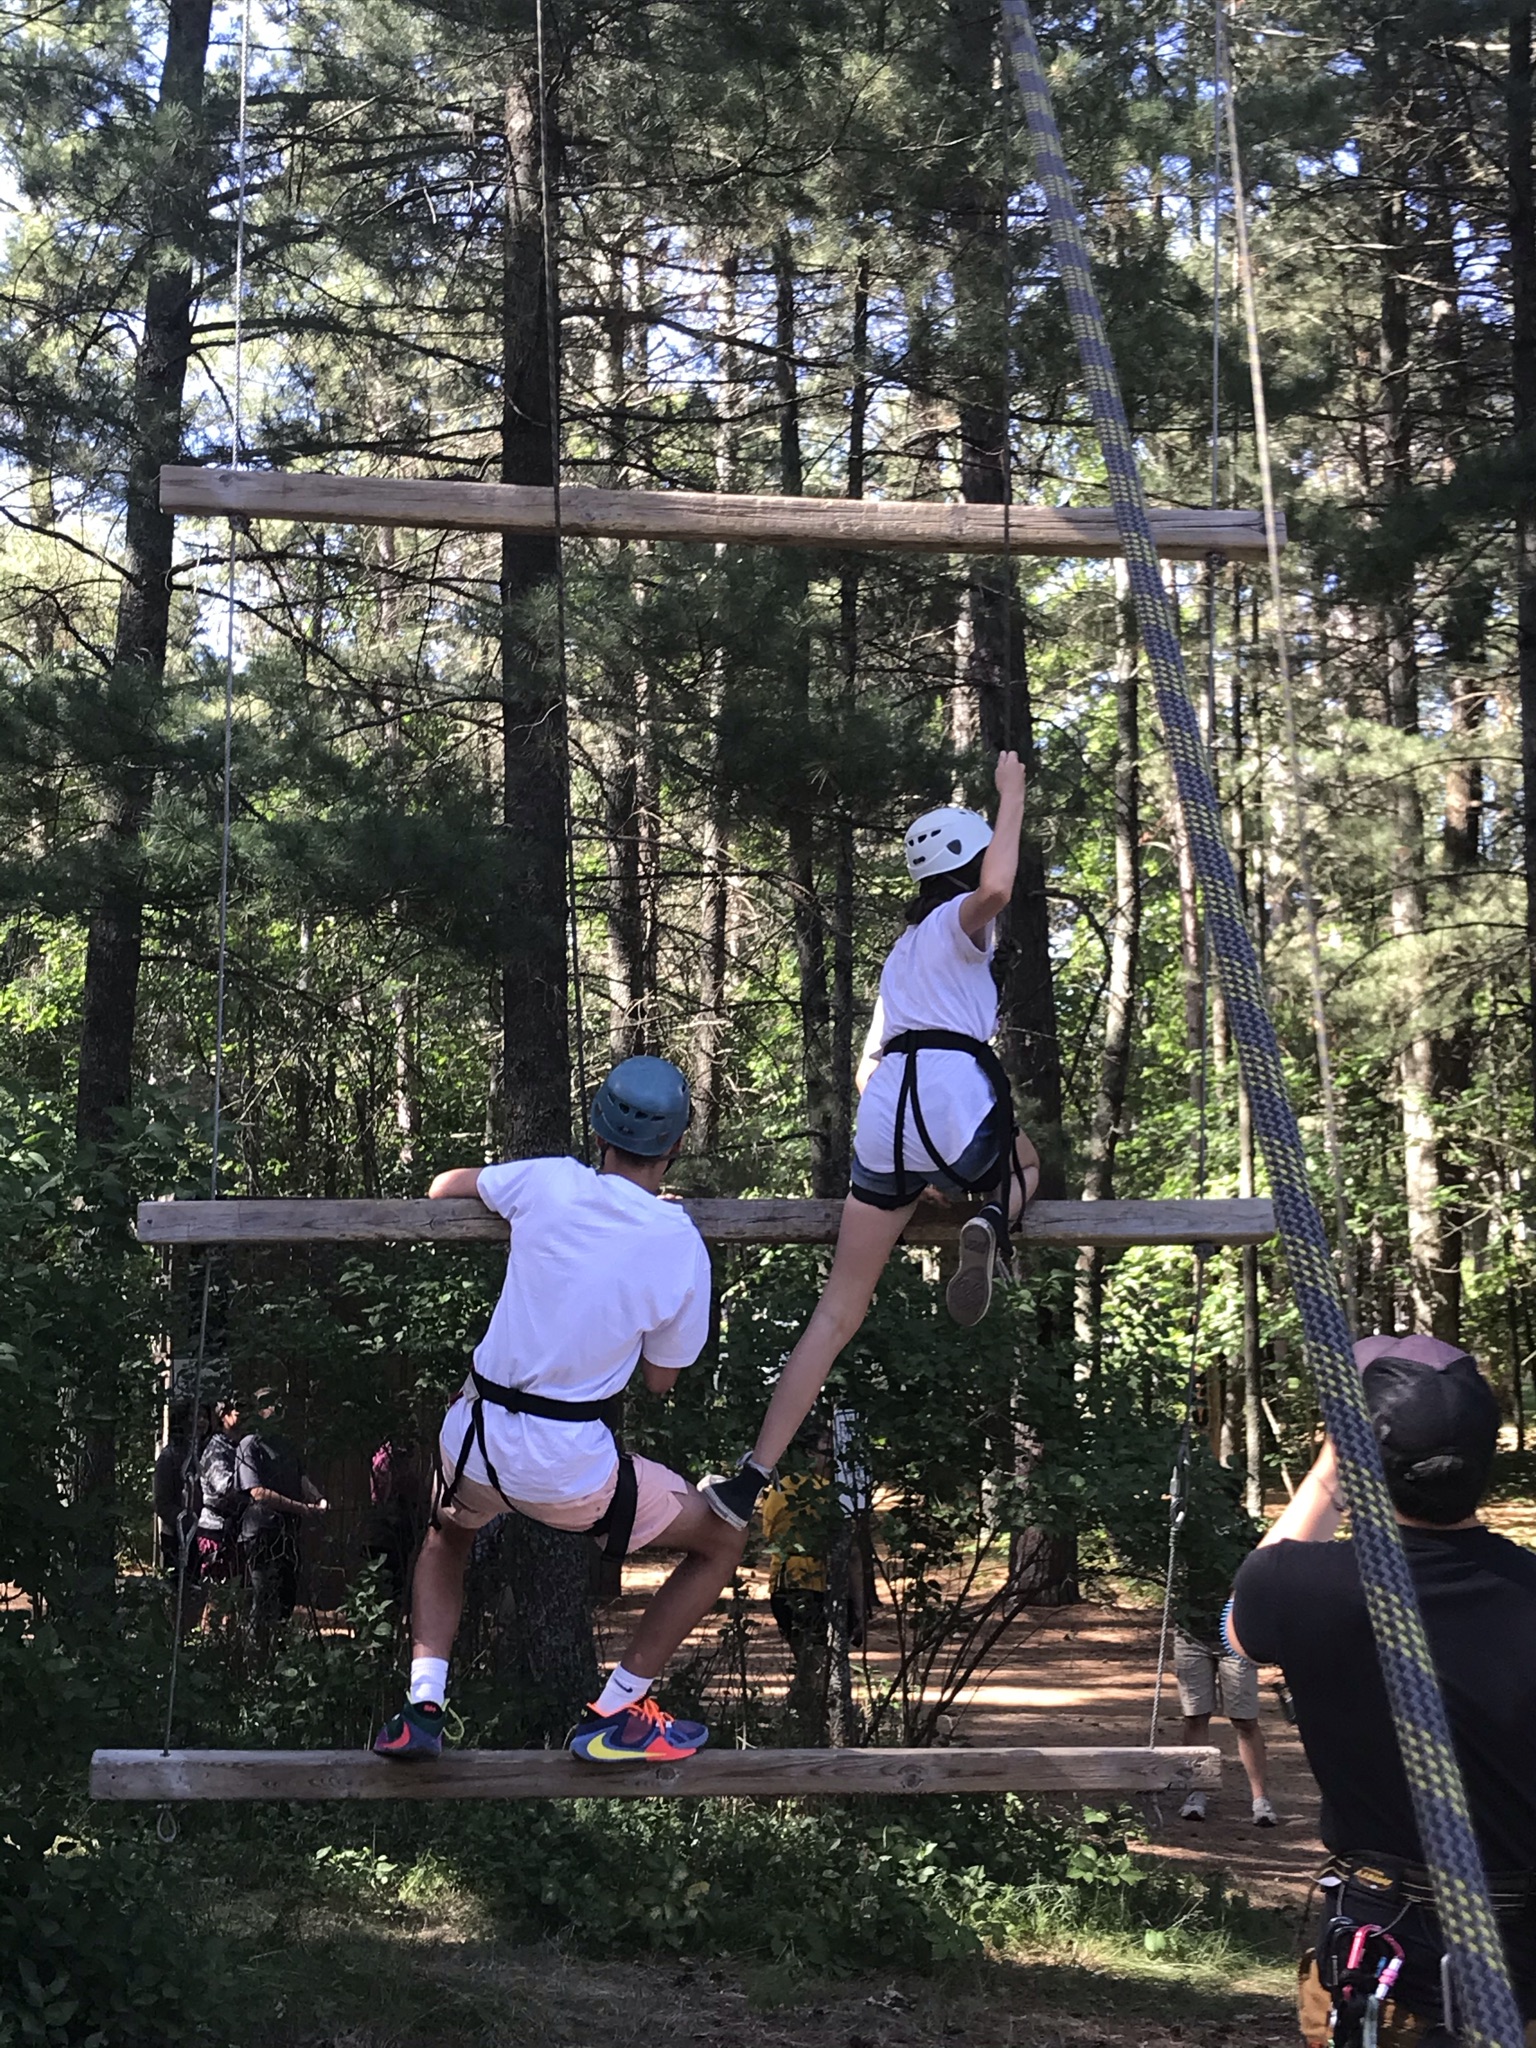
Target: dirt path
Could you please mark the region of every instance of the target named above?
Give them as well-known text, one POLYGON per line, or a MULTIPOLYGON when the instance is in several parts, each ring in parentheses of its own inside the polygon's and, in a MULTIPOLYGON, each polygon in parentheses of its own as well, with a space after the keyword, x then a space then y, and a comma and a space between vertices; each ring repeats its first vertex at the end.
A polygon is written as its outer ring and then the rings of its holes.
MULTIPOLYGON (((986 1670, 968 1687, 953 1716, 953 1741, 964 1745, 1139 1746, 1147 1743, 1157 1659, 1158 1614, 1144 1606, 1087 1604, 1026 1611, 1001 1640, 986 1670)), ((1223 1786, 1209 1798, 1205 1823, 1178 1819, 1178 1801, 1145 1801, 1147 1848, 1193 1869, 1222 1868, 1257 1905, 1299 1902, 1322 1853, 1316 1834, 1317 1792, 1295 1732, 1282 1717, 1273 1685, 1264 1685, 1260 1718, 1270 1753, 1269 1791, 1282 1823, 1268 1830, 1255 1827, 1231 1727, 1218 1719, 1210 1738, 1223 1752, 1223 1786)), ((750 1605, 749 1684, 767 1700, 782 1696, 790 1670, 768 1608, 766 1584, 759 1572, 742 1574, 750 1605)), ((626 1598, 605 1610, 603 1632, 612 1653, 637 1615, 651 1580, 659 1581, 666 1567, 648 1564, 626 1572, 626 1598)), ((895 1672, 897 1659, 889 1623, 877 1614, 864 1655, 872 1677, 895 1672)), ((1170 1671, 1164 1683, 1157 1739, 1171 1745, 1181 1740, 1181 1717, 1170 1671)), ((716 1618, 699 1631, 691 1647, 706 1652, 717 1638, 716 1618)))
MULTIPOLYGON (((970 1686, 954 1718, 954 1740, 967 1744, 1136 1745, 1147 1743, 1157 1658, 1158 1614, 1145 1606, 1086 1603, 1069 1608, 1028 1610, 1005 1635, 987 1671, 970 1686)), ((1281 1822, 1275 1829, 1256 1828, 1231 1726, 1217 1719, 1210 1738, 1223 1752, 1223 1788, 1210 1798, 1205 1823, 1179 1820, 1177 1801, 1145 1802, 1147 1850, 1192 1870, 1221 1869, 1257 1905, 1300 1907, 1323 1853, 1317 1834, 1318 1793, 1295 1730, 1283 1719, 1274 1682, 1279 1674, 1266 1671, 1261 1689, 1261 1724, 1269 1752, 1268 1790, 1281 1822)), ((760 1571, 741 1575, 752 1606, 750 1682, 771 1698, 787 1681, 788 1670, 767 1605, 766 1581, 760 1571)), ((614 1647, 666 1565, 649 1561, 626 1572, 626 1599, 606 1611, 605 1632, 614 1647)), ((1536 1548, 1536 1509, 1529 1503, 1497 1503, 1484 1510, 1484 1519, 1512 1539, 1536 1548)), ((866 1655, 875 1674, 896 1668, 889 1626, 877 1616, 866 1655)), ((1172 1744, 1181 1739, 1181 1718, 1170 1672, 1164 1685, 1157 1739, 1172 1744)), ((719 1626, 716 1620, 699 1632, 695 1646, 707 1647, 719 1626)))

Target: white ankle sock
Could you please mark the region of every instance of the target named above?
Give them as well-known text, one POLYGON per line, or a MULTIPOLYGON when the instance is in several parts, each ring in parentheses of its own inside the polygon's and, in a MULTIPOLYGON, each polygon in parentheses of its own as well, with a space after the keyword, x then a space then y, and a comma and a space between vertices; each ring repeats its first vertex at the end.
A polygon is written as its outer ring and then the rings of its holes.
POLYGON ((655 1681, 651 1678, 637 1675, 618 1665, 614 1669, 594 1705, 594 1710, 600 1714, 612 1714, 627 1706, 633 1705, 645 1696, 655 1681))
POLYGON ((448 1662, 447 1658, 413 1657, 411 1665, 408 1699, 411 1704, 431 1704, 441 1707, 445 1702, 448 1662))

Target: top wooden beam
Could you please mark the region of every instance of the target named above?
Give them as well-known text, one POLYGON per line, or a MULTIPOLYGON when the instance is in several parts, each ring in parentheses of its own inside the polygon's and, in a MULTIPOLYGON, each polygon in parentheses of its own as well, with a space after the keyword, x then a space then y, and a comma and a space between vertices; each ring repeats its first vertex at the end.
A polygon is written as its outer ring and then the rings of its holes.
MULTIPOLYGON (((235 1243, 507 1241, 508 1223, 475 1199, 404 1200, 248 1199, 144 1202, 137 1211, 137 1232, 142 1243, 157 1246, 235 1243)), ((1249 1244, 1265 1241, 1275 1232, 1272 1205, 1266 1200, 1036 1202, 1029 1207, 1016 1234, 1026 1242, 1121 1249, 1136 1245, 1249 1244)), ((841 1200, 702 1198, 683 1203, 707 1241, 719 1243, 824 1244, 835 1241, 842 1210, 841 1200)), ((954 1241, 969 1206, 928 1197, 921 1201, 905 1234, 908 1243, 937 1244, 954 1241)))
MULTIPOLYGON (((1004 553, 1005 523, 1002 505, 611 489, 567 484, 560 499, 562 528, 574 537, 989 554, 1004 553)), ((548 533, 554 528, 554 498, 547 487, 206 467, 166 466, 160 472, 161 507, 168 512, 335 524, 548 533)), ((1007 510, 1007 552, 1063 557, 1113 556, 1122 552, 1112 508, 1014 505, 1007 510)), ((1150 513, 1158 552, 1173 559, 1202 559, 1212 551, 1255 562, 1266 554, 1262 517, 1257 510, 1159 510, 1150 513)))

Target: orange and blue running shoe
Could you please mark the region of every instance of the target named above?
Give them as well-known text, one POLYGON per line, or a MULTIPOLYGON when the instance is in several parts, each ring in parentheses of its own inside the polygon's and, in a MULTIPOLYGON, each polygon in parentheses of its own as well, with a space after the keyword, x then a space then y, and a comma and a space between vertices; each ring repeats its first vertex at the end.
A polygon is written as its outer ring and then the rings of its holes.
POLYGON ((439 1757, 442 1751, 444 1711, 438 1704, 408 1702, 379 1732, 372 1745, 376 1753, 396 1761, 417 1761, 439 1757))
POLYGON ((599 1764, 675 1760, 690 1757, 708 1743, 708 1729, 703 1723, 679 1718, 664 1711, 651 1695, 647 1695, 638 1702, 606 1715, 589 1706, 571 1735, 568 1746, 577 1757, 599 1764))

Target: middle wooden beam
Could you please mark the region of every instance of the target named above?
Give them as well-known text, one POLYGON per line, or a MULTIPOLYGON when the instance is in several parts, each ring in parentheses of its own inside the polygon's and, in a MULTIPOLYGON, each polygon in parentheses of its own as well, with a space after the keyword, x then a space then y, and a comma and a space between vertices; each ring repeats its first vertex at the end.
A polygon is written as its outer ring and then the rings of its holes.
MULTIPOLYGON (((563 487, 559 504, 563 530, 572 537, 967 554, 1030 554, 1060 557, 1107 557, 1123 552, 1112 507, 1015 504, 1005 513, 1001 505, 613 489, 577 484, 563 487)), ((549 533, 554 529, 554 496, 549 488, 441 480, 166 465, 160 472, 160 506, 168 512, 329 524, 549 533)), ((1151 523, 1159 553, 1172 559, 1203 559, 1213 551, 1234 559, 1260 561, 1266 555, 1263 522, 1259 510, 1180 509, 1152 510, 1151 523)))
MULTIPOLYGON (((146 1245, 191 1245, 215 1243, 428 1242, 507 1241, 508 1224, 473 1198, 430 1200, 235 1199, 144 1202, 137 1211, 137 1236, 146 1245)), ((1120 1249, 1138 1245, 1247 1244, 1265 1241, 1275 1233, 1271 1202, 1269 1200, 1037 1201, 1029 1206, 1016 1234, 1025 1242, 1120 1249)), ((684 1205, 707 1241, 718 1243, 827 1244, 835 1241, 843 1207, 841 1200, 688 1198, 684 1205)), ((954 1240, 969 1206, 928 1197, 921 1201, 905 1234, 908 1243, 937 1244, 954 1240)))

